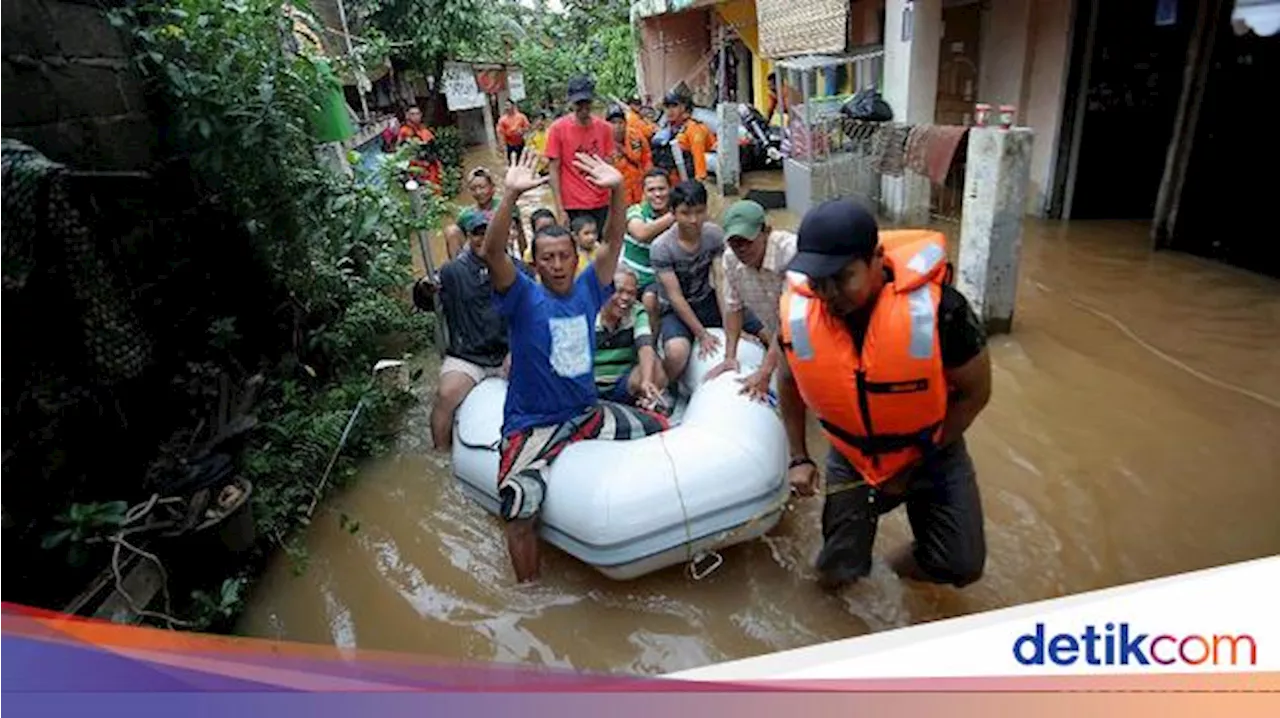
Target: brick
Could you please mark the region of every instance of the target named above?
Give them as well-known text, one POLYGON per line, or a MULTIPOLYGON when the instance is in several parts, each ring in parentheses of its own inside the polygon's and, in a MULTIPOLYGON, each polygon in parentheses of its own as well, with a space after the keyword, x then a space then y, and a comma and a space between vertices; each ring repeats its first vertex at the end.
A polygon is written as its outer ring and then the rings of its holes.
POLYGON ((93 6, 69 3, 61 0, 49 0, 48 7, 57 41, 65 55, 69 57, 106 57, 123 58, 128 56, 128 50, 121 32, 110 25, 103 10, 93 6))
POLYGON ((84 136, 83 128, 74 123, 52 123, 40 125, 15 127, 5 127, 4 135, 25 143, 52 160, 74 166, 79 165, 78 161, 83 152, 84 136))
POLYGON ((6 59, 2 64, 0 79, 0 121, 6 129, 13 125, 28 125, 52 123, 57 120, 57 104, 52 83, 48 77, 46 68, 25 63, 14 63, 6 59))
POLYGON ((86 118, 39 125, 5 128, 5 136, 24 142, 51 159, 76 169, 113 171, 146 170, 152 165, 158 142, 155 127, 145 115, 130 115, 113 118, 86 118))
POLYGON ((81 118, 120 115, 129 111, 118 81, 119 72, 111 69, 72 64, 61 68, 51 69, 48 73, 57 101, 59 121, 81 118))
POLYGON ((0 40, 5 56, 22 55, 35 58, 57 54, 61 51, 55 36, 53 20, 45 2, 41 0, 5 0, 0 5, 0 40))
POLYGON ((117 78, 118 87, 128 112, 146 112, 149 108, 144 85, 141 79, 132 73, 118 73, 117 78))
POLYGON ((157 129, 146 115, 137 114, 124 117, 92 119, 85 129, 86 134, 92 137, 92 144, 97 149, 93 158, 95 169, 126 170, 145 170, 152 164, 158 142, 157 129))

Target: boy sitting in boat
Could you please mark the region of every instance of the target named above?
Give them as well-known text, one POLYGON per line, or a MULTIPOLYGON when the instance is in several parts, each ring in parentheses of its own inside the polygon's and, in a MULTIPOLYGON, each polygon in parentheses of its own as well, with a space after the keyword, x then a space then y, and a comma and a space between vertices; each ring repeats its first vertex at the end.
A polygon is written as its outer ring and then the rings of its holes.
POLYGON ((539 575, 539 542, 535 527, 545 493, 547 472, 552 461, 572 442, 591 439, 623 440, 640 438, 669 428, 665 417, 637 407, 599 401, 593 369, 595 317, 614 292, 613 276, 617 267, 626 220, 621 174, 600 157, 577 153, 573 164, 587 181, 609 192, 611 203, 600 249, 589 267, 575 278, 577 251, 569 231, 555 225, 534 236, 532 251, 538 283, 520 273, 506 252, 508 226, 520 195, 549 181, 536 173, 538 154, 527 148, 507 170, 502 198, 486 233, 483 252, 499 311, 508 323, 511 360, 500 446, 498 486, 508 550, 518 582, 534 581, 539 575))
POLYGON ((602 399, 636 405, 652 411, 670 407, 662 396, 667 380, 658 357, 647 311, 637 300, 637 277, 627 267, 620 267, 614 276, 615 295, 601 308, 595 323, 595 342, 594 369, 596 386, 602 399))
MULTIPOLYGON (((726 244, 723 229, 708 220, 708 195, 704 185, 696 180, 679 183, 670 193, 670 204, 675 216, 675 224, 656 238, 651 246, 650 263, 658 279, 665 303, 661 323, 665 372, 673 388, 687 366, 693 342, 699 342, 700 356, 708 356, 719 350, 721 342, 707 329, 724 327, 723 314, 713 282, 724 285, 712 276, 719 273, 726 244)), ((759 337, 764 346, 770 345, 763 325, 753 312, 745 311, 743 328, 747 333, 759 337)))

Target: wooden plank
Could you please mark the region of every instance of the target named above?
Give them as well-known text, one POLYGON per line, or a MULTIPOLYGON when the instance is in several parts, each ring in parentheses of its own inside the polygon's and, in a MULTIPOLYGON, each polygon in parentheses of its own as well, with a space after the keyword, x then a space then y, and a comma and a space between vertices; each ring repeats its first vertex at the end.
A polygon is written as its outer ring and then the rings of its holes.
MULTIPOLYGON (((124 588, 132 598, 134 603, 139 609, 146 610, 147 606, 162 588, 164 580, 162 575, 154 562, 141 558, 125 575, 122 582, 124 588)), ((112 621, 118 623, 134 623, 138 617, 126 598, 113 588, 107 597, 92 614, 93 617, 112 621)))

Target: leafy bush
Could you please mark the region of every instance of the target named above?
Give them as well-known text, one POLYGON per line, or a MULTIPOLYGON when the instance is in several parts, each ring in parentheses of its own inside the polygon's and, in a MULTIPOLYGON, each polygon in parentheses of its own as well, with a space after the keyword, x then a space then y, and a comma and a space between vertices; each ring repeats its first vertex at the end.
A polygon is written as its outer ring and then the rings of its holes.
MULTIPOLYGON (((410 398, 406 392, 372 386, 369 368, 393 346, 424 347, 431 329, 427 315, 415 312, 406 298, 411 276, 410 235, 438 225, 445 204, 425 191, 419 209, 397 181, 378 186, 358 184, 325 168, 317 157, 307 118, 315 116, 326 89, 317 62, 292 46, 291 23, 280 0, 152 0, 110 13, 114 23, 133 33, 138 68, 148 77, 173 129, 168 150, 188 163, 205 196, 226 208, 252 240, 257 268, 268 275, 271 294, 257 302, 257 315, 280 308, 272 344, 249 346, 236 329, 252 315, 221 317, 207 332, 208 347, 193 354, 188 375, 177 379, 196 401, 215 402, 218 393, 207 389, 221 371, 243 377, 254 362, 265 367, 266 385, 254 410, 259 420, 241 457, 241 471, 254 482, 253 507, 260 535, 282 544, 291 531, 306 520, 308 507, 357 405, 362 409, 332 474, 339 479, 354 472, 353 460, 381 449, 390 421, 410 398)), ((227 620, 241 601, 244 576, 212 576, 187 607, 200 621, 227 620)), ((461 141, 455 132, 442 131, 440 142, 461 160, 461 141)), ((76 514, 71 529, 57 543, 76 538, 76 527, 97 519, 76 514)))

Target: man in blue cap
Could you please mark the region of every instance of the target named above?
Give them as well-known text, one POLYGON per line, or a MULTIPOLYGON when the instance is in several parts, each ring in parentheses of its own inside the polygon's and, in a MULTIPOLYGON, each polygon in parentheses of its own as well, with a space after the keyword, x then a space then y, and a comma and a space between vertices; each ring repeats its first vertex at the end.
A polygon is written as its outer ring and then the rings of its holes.
POLYGON ((779 343, 785 355, 779 386, 780 402, 791 450, 790 475, 793 485, 816 487, 818 470, 806 451, 805 412, 812 409, 832 447, 826 461, 827 486, 822 519, 823 545, 816 564, 824 586, 837 587, 868 575, 879 516, 904 503, 915 541, 892 557, 890 564, 900 576, 963 587, 981 578, 986 554, 981 502, 974 468, 962 435, 986 405, 991 391, 991 370, 983 329, 963 296, 950 284, 951 268, 941 233, 919 230, 880 232, 872 212, 851 200, 832 200, 812 209, 799 226, 796 255, 788 267, 788 282, 780 302, 779 343))

